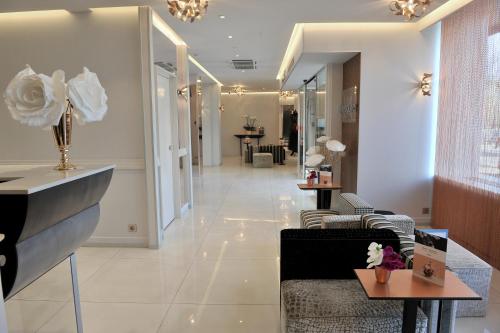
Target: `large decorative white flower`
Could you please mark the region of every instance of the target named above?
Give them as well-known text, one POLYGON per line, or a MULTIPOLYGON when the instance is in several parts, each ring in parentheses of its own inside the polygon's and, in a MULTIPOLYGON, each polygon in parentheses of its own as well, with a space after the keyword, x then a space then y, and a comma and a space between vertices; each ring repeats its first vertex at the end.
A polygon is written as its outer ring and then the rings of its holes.
POLYGON ((107 96, 96 74, 83 67, 83 73, 68 81, 68 97, 75 110, 75 117, 80 124, 84 124, 90 122, 101 121, 108 110, 107 103, 107 96))
POLYGON ((325 143, 331 139, 331 137, 326 136, 322 136, 316 139, 317 144, 318 143, 325 143))
POLYGON ((367 263, 370 264, 366 267, 369 269, 375 266, 377 266, 381 264, 383 259, 383 252, 382 245, 374 242, 373 242, 369 245, 368 250, 368 256, 367 263))
POLYGON ((319 154, 314 154, 309 156, 308 156, 304 164, 308 167, 316 167, 322 163, 325 158, 323 155, 319 154))
POLYGON ((11 80, 4 93, 4 100, 13 118, 23 124, 42 127, 57 125, 64 111, 65 105, 65 73, 61 70, 56 70, 51 77, 43 74, 36 74, 28 64, 25 69, 21 71, 11 80))
POLYGON ((326 148, 329 150, 333 152, 341 152, 345 151, 346 147, 345 145, 340 142, 336 140, 330 140, 326 142, 326 148))
POLYGON ((306 156, 315 155, 313 154, 318 154, 320 151, 320 147, 318 146, 313 146, 309 148, 306 152, 306 156))

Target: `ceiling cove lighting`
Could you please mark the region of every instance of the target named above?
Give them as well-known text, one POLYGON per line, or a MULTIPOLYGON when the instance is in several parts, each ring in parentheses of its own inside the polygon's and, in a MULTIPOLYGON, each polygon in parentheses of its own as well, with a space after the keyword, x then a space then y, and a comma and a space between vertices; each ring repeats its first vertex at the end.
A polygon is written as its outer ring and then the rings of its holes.
POLYGON ((420 17, 426 11, 428 7, 431 3, 431 0, 395 0, 390 3, 389 7, 391 11, 394 15, 400 15, 405 16, 408 21, 412 20, 412 19, 420 17))
POLYGON ((303 35, 304 23, 297 23, 294 27, 284 56, 278 73, 276 79, 278 80, 282 80, 285 78, 285 74, 287 67, 290 63, 293 58, 293 53, 295 49, 299 43, 303 35))
POLYGON ((419 31, 421 31, 441 20, 447 16, 458 10, 474 0, 449 0, 426 15, 417 22, 418 27, 419 31))
POLYGON ((219 81, 205 68, 194 58, 190 55, 188 57, 189 61, 195 65, 202 71, 210 78, 220 86, 222 87, 224 85, 219 81))
POLYGON ((186 44, 178 34, 169 26, 166 23, 157 13, 153 11, 152 14, 152 23, 154 27, 155 27, 170 40, 176 45, 186 45, 186 44))
POLYGON ((206 12, 208 7, 208 0, 167 0, 168 8, 171 15, 179 19, 184 22, 188 21, 191 23, 196 20, 200 20, 206 12))

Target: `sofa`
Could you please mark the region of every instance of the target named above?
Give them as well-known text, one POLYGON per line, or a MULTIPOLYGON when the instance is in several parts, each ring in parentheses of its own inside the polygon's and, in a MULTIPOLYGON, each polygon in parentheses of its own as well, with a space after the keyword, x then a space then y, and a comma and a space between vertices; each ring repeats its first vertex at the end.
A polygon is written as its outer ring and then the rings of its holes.
MULTIPOLYGON (((366 254, 369 244, 374 241, 386 246, 390 245, 398 252, 400 242, 396 234, 391 230, 369 229, 287 229, 281 232, 280 276, 281 296, 281 329, 283 333, 302 333, 311 332, 315 333, 348 332, 364 333, 379 332, 392 333, 401 332, 403 305, 402 301, 369 300, 355 276, 353 269, 366 267, 366 254)), ((418 308, 417 321, 417 333, 427 332, 428 318, 422 310, 418 308)))

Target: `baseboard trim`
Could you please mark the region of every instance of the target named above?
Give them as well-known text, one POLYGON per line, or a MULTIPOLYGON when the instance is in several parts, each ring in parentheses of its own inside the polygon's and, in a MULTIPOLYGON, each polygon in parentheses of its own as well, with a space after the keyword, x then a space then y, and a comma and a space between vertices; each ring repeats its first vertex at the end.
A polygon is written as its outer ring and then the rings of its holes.
POLYGON ((148 247, 148 241, 147 237, 112 237, 92 236, 82 245, 85 246, 112 247, 138 247, 142 248, 148 247))

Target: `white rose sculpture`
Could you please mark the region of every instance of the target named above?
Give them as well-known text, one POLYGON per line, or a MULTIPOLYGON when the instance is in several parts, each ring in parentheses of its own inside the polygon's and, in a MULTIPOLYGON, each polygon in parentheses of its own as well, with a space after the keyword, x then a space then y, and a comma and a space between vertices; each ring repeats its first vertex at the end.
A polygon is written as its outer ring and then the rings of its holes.
POLYGON ((326 142, 326 148, 329 150, 333 152, 341 152, 345 151, 346 147, 345 145, 340 142, 336 140, 330 140, 326 142))
POLYGON ((36 74, 28 64, 25 69, 19 72, 12 80, 7 87, 4 93, 4 100, 13 118, 23 124, 31 126, 47 127, 48 126, 57 125, 64 111, 66 99, 64 76, 64 72, 60 70, 55 71, 51 78, 43 74, 36 74))
POLYGON ((71 79, 66 86, 64 70, 56 70, 51 77, 43 74, 36 74, 28 64, 25 69, 19 72, 8 85, 3 96, 6 104, 13 118, 23 124, 47 128, 51 126, 61 155, 60 163, 55 169, 60 170, 70 170, 75 168, 69 161, 69 148, 71 144, 72 121, 73 113, 80 124, 102 120, 107 111, 107 96, 95 73, 90 72, 86 67, 82 68, 84 72, 71 79))
POLYGON ((321 164, 324 160, 325 158, 326 157, 320 154, 314 154, 309 156, 308 156, 305 162, 304 163, 306 167, 315 168, 321 164))
POLYGON ((84 124, 88 122, 93 122, 102 120, 107 111, 107 96, 96 74, 83 67, 83 73, 68 81, 67 90, 69 99, 75 111, 75 117, 80 124, 84 124))

